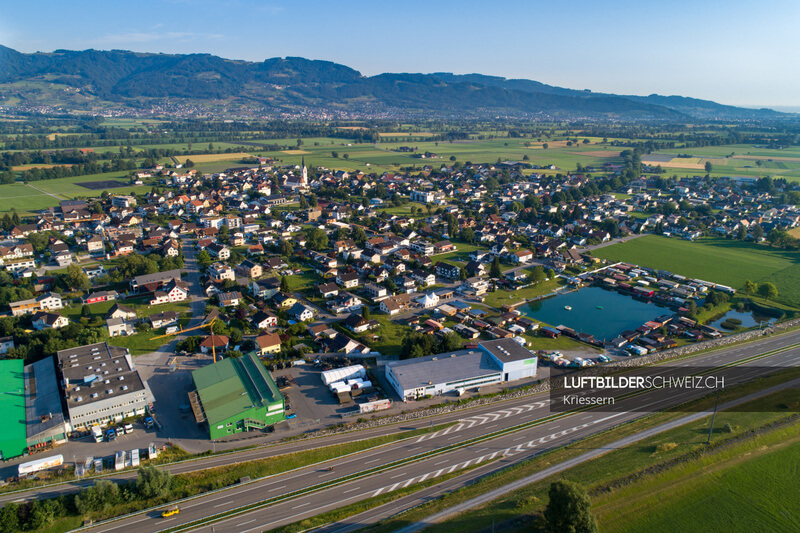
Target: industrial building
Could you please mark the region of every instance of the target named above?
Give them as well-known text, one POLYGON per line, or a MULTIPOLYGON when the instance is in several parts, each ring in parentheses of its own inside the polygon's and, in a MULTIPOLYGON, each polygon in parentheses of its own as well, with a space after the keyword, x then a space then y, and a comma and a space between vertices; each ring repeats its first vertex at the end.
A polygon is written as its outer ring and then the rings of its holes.
POLYGON ((67 424, 64 416, 54 361, 53 357, 49 357, 24 367, 26 435, 27 443, 29 449, 66 442, 67 438, 67 424))
POLYGON ((192 372, 195 390, 189 394, 190 405, 197 423, 207 423, 210 439, 215 439, 237 433, 257 429, 263 429, 285 419, 284 399, 274 380, 254 351, 238 358, 228 358, 192 372))
POLYGON ((68 429, 88 428, 94 425, 106 426, 110 421, 119 422, 124 418, 144 414, 147 405, 155 400, 146 382, 142 380, 132 361, 128 349, 111 346, 104 342, 62 350, 57 353, 58 366, 67 409, 68 429))
POLYGON ((23 360, 0 360, 0 420, 3 430, 0 434, 0 456, 5 460, 22 455, 27 447, 25 425, 25 411, 23 365, 23 360))
POLYGON ((535 355, 512 339, 498 339, 491 341, 481 342, 475 350, 461 351, 387 363, 385 369, 387 379, 401 399, 405 401, 428 395, 442 394, 453 390, 479 388, 488 385, 536 376, 537 368, 537 359, 535 355))
POLYGON ((30 365, 23 366, 23 360, 0 360, 0 421, 4 430, 0 433, 0 459, 7 460, 46 446, 63 443, 67 441, 67 429, 62 407, 53 358, 48 357, 30 365))

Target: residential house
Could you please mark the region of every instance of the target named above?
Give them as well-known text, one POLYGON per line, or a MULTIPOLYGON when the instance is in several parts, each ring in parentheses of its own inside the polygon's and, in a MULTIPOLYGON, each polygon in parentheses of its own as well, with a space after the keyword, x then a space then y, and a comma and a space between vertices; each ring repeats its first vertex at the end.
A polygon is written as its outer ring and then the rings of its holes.
POLYGON ((330 283, 325 283, 318 286, 318 289, 323 298, 327 298, 326 299, 337 296, 339 292, 339 287, 336 283, 328 282, 330 283))
POLYGON ((109 310, 107 315, 107 319, 114 318, 124 319, 129 320, 135 320, 137 317, 137 313, 134 308, 115 303, 109 310))
POLYGON ((242 294, 238 291, 233 291, 229 292, 225 292, 218 295, 220 306, 225 307, 234 307, 239 305, 242 300, 242 294))
POLYGON ((166 311, 161 313, 160 313, 149 316, 148 319, 150 322, 153 329, 157 329, 178 323, 179 318, 179 314, 174 311, 166 311))
POLYGON ((436 266, 436 274, 441 277, 451 280, 456 279, 460 276, 460 268, 451 264, 443 262, 439 262, 436 266))
POLYGON ((152 299, 150 301, 149 305, 156 305, 164 303, 169 303, 183 301, 188 298, 189 294, 188 284, 182 281, 173 279, 161 290, 155 292, 152 299))
POLYGON ((409 310, 412 305, 412 299, 410 294, 406 293, 389 297, 381 301, 380 306, 381 311, 391 316, 409 310))
POLYGON ((263 334, 256 337, 256 343, 259 351, 259 355, 264 356, 273 353, 279 353, 281 350, 281 343, 280 336, 276 333, 266 333, 268 334, 263 334))
POLYGON ((337 283, 342 286, 346 289, 354 288, 358 286, 359 282, 359 278, 358 274, 354 273, 341 273, 337 275, 336 280, 337 283))
POLYGON ((251 319, 252 323, 256 329, 264 329, 277 326, 277 317, 273 314, 266 311, 261 310, 256 313, 251 319))
POLYGON ((110 337, 126 336, 135 334, 135 329, 133 324, 122 319, 116 318, 111 318, 106 320, 108 331, 110 337))
POLYGON ((220 263, 214 263, 209 266, 206 272, 210 280, 220 284, 226 280, 235 280, 235 272, 230 266, 220 263))
POLYGON ((314 313, 312 309, 300 303, 295 303, 289 310, 289 315, 299 321, 305 321, 313 319, 314 313))
POLYGON ((263 275, 263 269, 261 265, 251 260, 247 259, 240 264, 236 267, 236 271, 240 274, 249 278, 257 278, 263 275))
POLYGON ((32 324, 33 328, 39 331, 46 329, 58 329, 66 326, 69 324, 69 320, 65 317, 57 313, 37 312, 32 316, 32 324))

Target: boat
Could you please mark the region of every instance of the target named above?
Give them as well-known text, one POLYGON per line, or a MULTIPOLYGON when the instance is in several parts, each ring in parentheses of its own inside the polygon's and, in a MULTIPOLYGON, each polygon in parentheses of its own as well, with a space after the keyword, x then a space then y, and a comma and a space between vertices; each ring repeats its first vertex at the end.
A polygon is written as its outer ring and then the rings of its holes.
POLYGON ((568 310, 572 310, 572 307, 568 306, 564 306, 564 309, 570 311, 568 310))
POLYGON ((600 305, 596 306, 598 308, 596 309, 603 310, 603 306, 598 306, 600 305))

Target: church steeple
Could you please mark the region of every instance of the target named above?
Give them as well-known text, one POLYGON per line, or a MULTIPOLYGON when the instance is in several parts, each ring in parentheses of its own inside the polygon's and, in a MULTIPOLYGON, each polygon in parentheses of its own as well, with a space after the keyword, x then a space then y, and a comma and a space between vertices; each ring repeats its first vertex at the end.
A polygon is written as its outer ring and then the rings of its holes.
POLYGON ((308 180, 307 167, 305 166, 304 157, 302 157, 301 167, 301 185, 303 186, 307 186, 308 184, 308 180))

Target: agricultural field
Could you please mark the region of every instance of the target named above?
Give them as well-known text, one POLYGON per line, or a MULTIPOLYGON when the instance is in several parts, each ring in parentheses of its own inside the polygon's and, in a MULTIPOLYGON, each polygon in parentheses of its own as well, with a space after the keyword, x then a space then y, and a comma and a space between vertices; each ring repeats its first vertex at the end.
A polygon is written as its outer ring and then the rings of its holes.
POLYGON ((769 248, 765 245, 723 239, 705 238, 698 242, 691 242, 678 239, 652 235, 598 249, 593 252, 594 256, 613 261, 623 261, 717 283, 740 289, 748 278, 757 283, 769 281, 775 284, 779 291, 778 301, 800 308, 800 286, 797 281, 800 270, 800 252, 792 252, 769 248))
POLYGON ((103 190, 92 190, 76 184, 78 183, 112 180, 120 182, 126 186, 108 190, 123 194, 134 192, 139 194, 151 191, 151 186, 136 186, 130 185, 127 178, 128 172, 123 171, 119 172, 99 174, 37 181, 26 184, 20 183, 0 185, 0 213, 9 212, 13 207, 22 215, 58 205, 60 201, 81 197, 98 197, 103 190))
POLYGON ((620 494, 615 495, 616 505, 603 506, 603 497, 598 502, 599 517, 604 531, 626 533, 658 531, 698 531, 719 532, 736 530, 763 531, 795 531, 800 529, 800 517, 796 503, 796 471, 800 464, 800 440, 796 437, 786 442, 749 450, 737 457, 718 458, 699 467, 693 465, 665 475, 649 482, 639 483, 620 494), (769 479, 768 487, 764 485, 763 479, 769 479))

